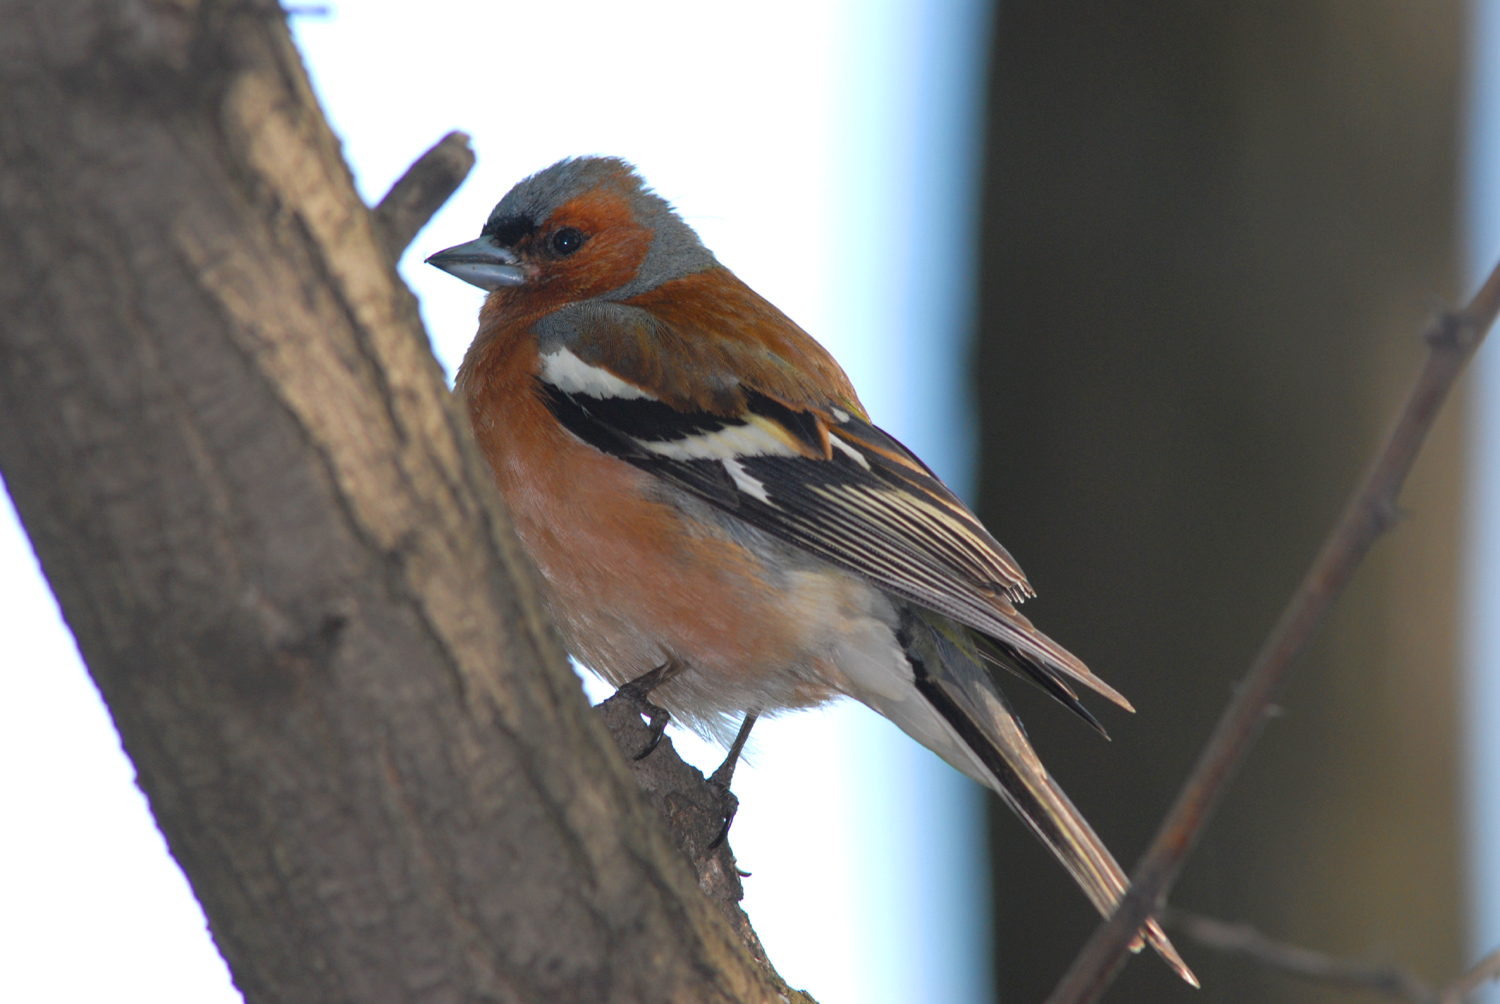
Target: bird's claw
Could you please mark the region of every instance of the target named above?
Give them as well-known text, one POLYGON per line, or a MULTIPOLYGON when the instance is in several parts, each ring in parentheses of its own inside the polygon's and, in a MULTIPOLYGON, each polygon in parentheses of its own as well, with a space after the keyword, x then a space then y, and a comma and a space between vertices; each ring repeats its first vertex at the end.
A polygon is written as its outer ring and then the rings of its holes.
POLYGON ((649 716, 648 729, 650 736, 648 743, 640 752, 634 755, 633 760, 642 760, 651 754, 658 746, 664 736, 665 729, 670 719, 670 713, 663 708, 648 701, 641 700, 642 712, 649 716))
POLYGON ((733 774, 751 730, 759 714, 752 711, 746 713, 736 737, 725 759, 709 778, 707 782, 721 793, 721 810, 724 816, 722 828, 707 847, 711 852, 724 842, 739 806, 738 799, 730 790, 733 774))
POLYGON ((721 792, 721 811, 724 817, 722 826, 707 848, 710 851, 716 850, 727 838, 728 833, 739 806, 738 798, 731 792, 727 786, 719 783, 716 772, 715 776, 710 778, 709 783, 721 792))
POLYGON ((660 743, 672 715, 665 709, 649 700, 649 694, 673 672, 675 665, 671 660, 663 664, 622 686, 617 690, 615 697, 625 700, 640 714, 648 718, 648 730, 650 738, 646 746, 632 757, 633 760, 641 760, 650 755, 660 743))

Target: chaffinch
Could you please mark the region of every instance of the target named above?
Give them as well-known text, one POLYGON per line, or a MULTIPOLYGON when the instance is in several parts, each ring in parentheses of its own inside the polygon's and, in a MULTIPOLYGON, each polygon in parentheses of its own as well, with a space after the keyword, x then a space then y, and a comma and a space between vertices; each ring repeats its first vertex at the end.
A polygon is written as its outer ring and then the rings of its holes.
MULTIPOLYGON (((438 252, 428 262, 490 292, 455 384, 524 548, 542 575, 545 599, 573 655, 613 682, 654 691, 668 712, 700 732, 725 739, 742 718, 736 753, 754 716, 851 697, 871 707, 962 772, 994 790, 1059 859, 1102 915, 1111 913, 1128 883, 1112 855, 1043 767, 985 664, 1027 677, 1098 729, 1071 685, 1081 683, 1129 710, 1128 702, 1015 609, 1034 593, 1016 561, 921 461, 871 422, 843 370, 815 340, 716 261, 691 228, 620 159, 590 157, 564 160, 520 182, 494 207, 477 240, 438 252)), ((1197 982, 1154 921, 1141 933, 1186 981, 1197 982)))

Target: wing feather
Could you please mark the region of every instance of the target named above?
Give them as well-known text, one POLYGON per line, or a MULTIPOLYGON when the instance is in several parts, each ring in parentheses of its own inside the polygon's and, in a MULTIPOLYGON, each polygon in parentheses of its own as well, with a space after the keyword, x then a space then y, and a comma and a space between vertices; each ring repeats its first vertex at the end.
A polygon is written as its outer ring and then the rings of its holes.
POLYGON ((725 415, 664 403, 636 381, 627 382, 595 360, 585 364, 575 357, 568 363, 566 380, 550 381, 549 374, 564 369, 543 366, 539 391, 561 423, 586 442, 676 484, 765 531, 863 577, 900 596, 944 614, 991 639, 1003 653, 1051 681, 1073 678, 1129 710, 1129 703, 1065 649, 1034 628, 1013 605, 1034 594, 1018 564, 933 472, 897 441, 859 416, 837 408, 797 408, 746 387, 739 390, 745 405, 738 414, 725 415), (629 386, 624 395, 608 395, 602 388, 629 386), (579 369, 580 364, 599 368, 599 375, 579 369))

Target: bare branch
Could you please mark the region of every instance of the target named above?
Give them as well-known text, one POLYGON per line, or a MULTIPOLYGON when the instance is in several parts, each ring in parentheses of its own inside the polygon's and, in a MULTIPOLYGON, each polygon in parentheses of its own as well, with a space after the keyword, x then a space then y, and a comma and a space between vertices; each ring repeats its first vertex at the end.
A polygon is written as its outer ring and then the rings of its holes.
POLYGON ((1166 896, 1224 791, 1264 726, 1267 711, 1281 691, 1299 655, 1380 534, 1392 525, 1400 490, 1443 402, 1500 311, 1500 269, 1498 265, 1464 311, 1440 315, 1425 334, 1429 354, 1390 434, 1241 683, 1160 830, 1132 876, 1132 885, 1111 919, 1097 929, 1049 999, 1049 1004, 1087 1004, 1098 999, 1124 963, 1128 946, 1146 919, 1162 910, 1166 896))
POLYGON ((1500 978, 1500 948, 1497 948, 1478 962, 1474 967, 1443 989, 1438 998, 1439 1004, 1460 1004, 1482 986, 1500 978))
POLYGON ((1164 925, 1187 936, 1200 945, 1230 954, 1242 956, 1266 967, 1314 982, 1371 991, 1414 1004, 1439 1004, 1439 995, 1420 978, 1400 967, 1342 959, 1268 938, 1248 924, 1225 922, 1181 910, 1167 909, 1162 918, 1164 925))
POLYGON ((1500 948, 1481 959, 1475 966, 1440 990, 1436 990, 1404 967, 1343 959, 1271 939, 1246 923, 1229 923, 1182 910, 1167 908, 1162 913, 1162 924, 1173 930, 1185 934, 1197 944, 1229 954, 1238 955, 1271 969, 1314 982, 1373 992, 1412 1004, 1461 1004, 1487 982, 1500 978, 1500 948))
POLYGON ((450 133, 423 154, 392 186, 373 211, 377 235, 389 260, 394 264, 417 234, 463 182, 476 161, 467 134, 455 131, 450 133))

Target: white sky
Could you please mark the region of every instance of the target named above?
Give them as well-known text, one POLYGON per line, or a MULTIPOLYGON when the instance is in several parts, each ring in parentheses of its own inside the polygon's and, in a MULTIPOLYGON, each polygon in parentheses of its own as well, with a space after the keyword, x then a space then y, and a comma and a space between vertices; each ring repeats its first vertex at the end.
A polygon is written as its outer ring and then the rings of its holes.
MULTIPOLYGON (((971 189, 978 173, 981 60, 988 33, 980 0, 717 3, 514 3, 438 0, 418 6, 389 0, 343 0, 327 20, 299 19, 298 39, 364 195, 375 200, 415 155, 453 127, 471 133, 480 160, 470 180, 414 244, 402 270, 419 297, 437 355, 452 370, 472 334, 480 292, 419 263, 430 252, 473 237, 492 204, 519 178, 569 154, 607 153, 632 159, 727 265, 826 344, 847 368, 871 413, 961 490, 968 485, 973 432, 962 379, 977 221, 971 189)), ((757 725, 755 762, 735 778, 741 806, 731 838, 747 878, 745 906, 782 974, 825 1004, 990 1001, 988 891, 982 800, 977 788, 865 709, 848 705, 757 725)), ((0 628, 8 658, 0 679, 0 797, 0 999, 13 1001, 238 1001, 186 885, 153 826, 113 730, 6 503, 0 514, 0 628)), ((685 755, 710 769, 720 753, 678 738, 685 755)))

